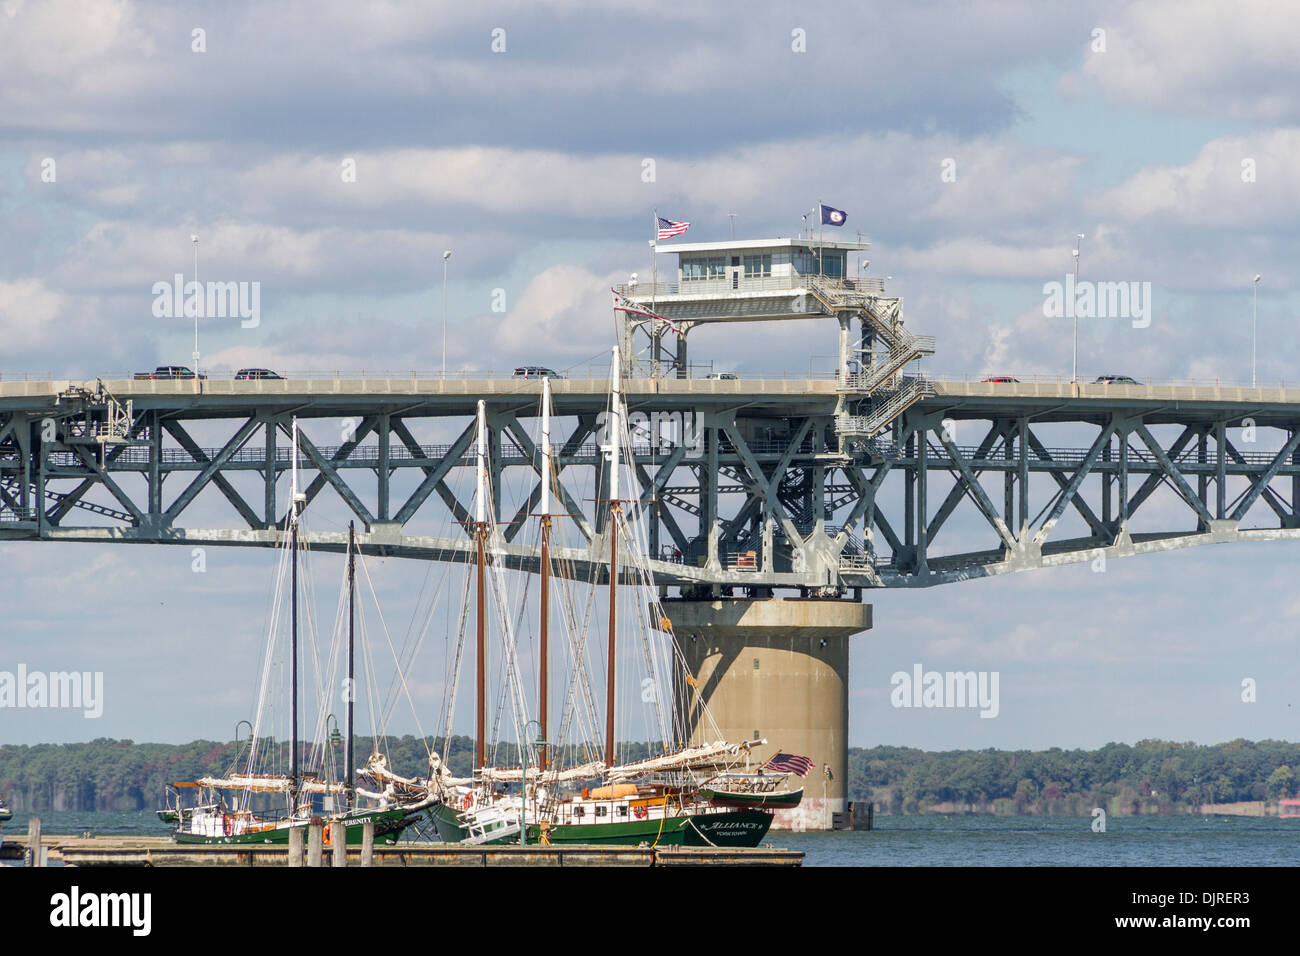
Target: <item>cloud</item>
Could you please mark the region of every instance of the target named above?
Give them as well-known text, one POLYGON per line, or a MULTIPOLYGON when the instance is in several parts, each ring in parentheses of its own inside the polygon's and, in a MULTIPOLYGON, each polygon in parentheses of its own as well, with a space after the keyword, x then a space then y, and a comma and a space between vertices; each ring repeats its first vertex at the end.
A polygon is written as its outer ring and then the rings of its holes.
POLYGON ((1117 186, 1102 192, 1090 202, 1094 214, 1127 223, 1157 222, 1167 227, 1291 232, 1300 207, 1300 168, 1295 161, 1300 152, 1300 127, 1261 130, 1250 136, 1221 137, 1206 144, 1191 162, 1179 165, 1153 165, 1142 169, 1117 186))
POLYGON ((0 336, 5 342, 6 351, 12 356, 24 349, 35 349, 52 344, 60 331, 55 322, 63 312, 66 300, 64 296, 48 288, 42 279, 26 279, 14 282, 0 282, 0 336))
POLYGON ((477 320, 478 324, 497 323, 491 334, 495 354, 521 362, 537 362, 539 356, 553 356, 577 360, 600 354, 600 343, 613 344, 614 325, 610 287, 626 279, 623 273, 601 276, 575 266, 556 266, 544 270, 532 279, 504 317, 492 315, 477 320))
POLYGON ((1260 122, 1294 122, 1300 118, 1300 62, 1297 58, 1297 38, 1300 34, 1300 9, 1286 0, 1247 0, 1229 5, 1209 0, 1156 0, 1116 7, 1111 17, 1098 22, 1107 32, 1106 52, 1091 52, 1091 40, 1086 41, 1083 64, 1078 74, 1067 79, 1063 87, 1067 91, 1085 90, 1094 83, 1111 102, 1148 111, 1164 111, 1260 122))

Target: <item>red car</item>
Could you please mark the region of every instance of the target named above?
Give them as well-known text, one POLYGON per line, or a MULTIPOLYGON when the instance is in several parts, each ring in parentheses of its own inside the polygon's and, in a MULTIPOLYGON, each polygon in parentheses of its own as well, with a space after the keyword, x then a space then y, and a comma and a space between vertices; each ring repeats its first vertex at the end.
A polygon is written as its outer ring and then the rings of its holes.
POLYGON ((981 383, 1019 383, 1019 380, 1010 376, 995 376, 983 379, 981 383))

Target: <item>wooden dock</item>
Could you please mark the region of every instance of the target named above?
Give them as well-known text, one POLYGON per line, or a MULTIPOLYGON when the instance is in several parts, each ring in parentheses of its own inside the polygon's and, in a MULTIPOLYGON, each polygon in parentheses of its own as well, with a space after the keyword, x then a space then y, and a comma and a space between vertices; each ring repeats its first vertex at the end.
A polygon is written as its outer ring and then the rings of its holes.
MULTIPOLYGON (((804 852, 767 847, 738 849, 703 847, 536 846, 467 846, 460 844, 419 843, 374 846, 371 866, 383 867, 696 867, 700 866, 801 867, 804 852)), ((215 846, 178 844, 168 837, 63 836, 47 834, 39 838, 48 863, 79 867, 281 867, 289 866, 289 848, 270 846, 215 846)), ((5 838, 0 857, 11 861, 24 858, 28 842, 26 834, 5 838)), ((345 866, 362 866, 362 847, 347 847, 345 866)), ((338 865, 328 850, 321 859, 322 866, 338 865)))

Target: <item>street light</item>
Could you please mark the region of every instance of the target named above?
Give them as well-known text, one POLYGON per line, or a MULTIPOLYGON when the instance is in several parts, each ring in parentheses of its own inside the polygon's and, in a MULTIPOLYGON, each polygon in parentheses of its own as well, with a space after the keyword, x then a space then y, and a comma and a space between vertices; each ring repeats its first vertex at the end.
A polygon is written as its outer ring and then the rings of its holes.
POLYGON ((1257 299, 1258 285, 1261 279, 1261 275, 1257 274, 1253 280, 1252 326, 1252 388, 1256 387, 1256 331, 1257 299))
POLYGON ((451 256, 452 250, 445 250, 443 254, 444 270, 442 297, 443 327, 442 360, 442 373, 444 380, 446 376, 446 344, 447 322, 446 292, 447 282, 447 261, 451 256))
POLYGON ((1080 244, 1073 250, 1074 266, 1074 300, 1071 304, 1071 310, 1074 315, 1072 384, 1077 384, 1077 335, 1078 327, 1077 292, 1080 252, 1081 244, 1084 234, 1075 234, 1080 244))
POLYGON ((193 246, 194 256, 195 313, 194 332, 194 350, 192 355, 194 376, 197 381, 199 370, 199 362, 200 356, 198 338, 198 320, 203 299, 198 282, 198 246, 199 238, 197 234, 192 234, 190 238, 193 246))

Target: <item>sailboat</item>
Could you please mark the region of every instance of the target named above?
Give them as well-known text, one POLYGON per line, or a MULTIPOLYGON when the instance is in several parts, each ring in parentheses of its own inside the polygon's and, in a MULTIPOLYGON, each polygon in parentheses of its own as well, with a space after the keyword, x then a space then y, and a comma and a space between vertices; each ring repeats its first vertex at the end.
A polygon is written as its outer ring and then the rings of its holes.
MULTIPOLYGON (((484 405, 479 403, 478 486, 476 522, 478 687, 474 774, 459 780, 443 768, 427 782, 438 801, 429 811, 440 838, 448 842, 631 845, 757 846, 770 829, 774 811, 799 805, 803 789, 785 784, 788 774, 765 768, 749 771, 749 753, 767 740, 663 743, 663 752, 622 764, 616 758, 615 706, 619 627, 617 598, 622 575, 641 579, 647 594, 656 594, 648 568, 632 545, 646 537, 633 534, 619 494, 620 450, 626 413, 622 400, 618 347, 613 348, 608 519, 608 635, 603 758, 589 748, 586 759, 565 767, 550 759, 548 733, 548 658, 551 514, 550 380, 542 379, 540 605, 539 741, 521 741, 520 753, 530 756, 530 766, 502 768, 486 766, 484 679, 485 655, 484 586, 492 529, 485 517, 486 487, 484 405), (620 572, 620 534, 633 566, 620 572), (514 793, 497 789, 505 785, 518 788, 514 793)), ((689 705, 708 717, 695 683, 671 637, 671 626, 655 598, 648 611, 661 632, 670 632, 667 641, 678 676, 678 692, 695 693, 689 705)), ((644 621, 637 621, 643 642, 652 640, 644 621)), ((585 677, 575 668, 574 681, 585 677)))
MULTIPOLYGON (((343 822, 346 844, 361 844, 365 823, 373 823, 376 842, 394 843, 435 801, 420 782, 391 774, 381 753, 373 753, 360 773, 363 780, 379 785, 381 793, 358 788, 354 775, 354 693, 347 694, 345 780, 321 780, 319 772, 306 771, 300 766, 299 711, 299 516, 307 497, 298 492, 297 464, 298 430, 296 418, 292 426, 294 452, 287 540, 291 570, 290 600, 291 606, 291 714, 290 767, 288 775, 262 772, 256 768, 259 741, 255 730, 250 737, 246 772, 172 783, 165 808, 158 811, 161 820, 175 825, 173 836, 178 843, 209 844, 287 844, 291 831, 315 824, 323 825, 326 844, 331 840, 330 822, 343 822), (276 795, 284 800, 284 810, 265 812, 250 809, 255 795, 276 795), (195 805, 186 807, 182 791, 196 791, 195 805)), ((356 546, 354 527, 350 524, 347 563, 348 621, 347 667, 349 688, 355 688, 356 546)), ((268 644, 262 691, 265 697, 274 641, 274 635, 268 644)))

